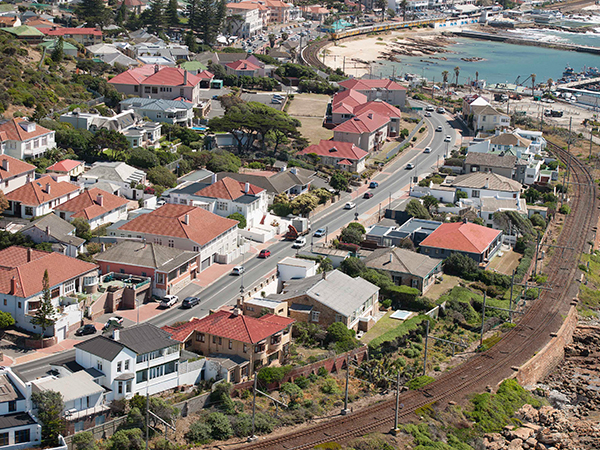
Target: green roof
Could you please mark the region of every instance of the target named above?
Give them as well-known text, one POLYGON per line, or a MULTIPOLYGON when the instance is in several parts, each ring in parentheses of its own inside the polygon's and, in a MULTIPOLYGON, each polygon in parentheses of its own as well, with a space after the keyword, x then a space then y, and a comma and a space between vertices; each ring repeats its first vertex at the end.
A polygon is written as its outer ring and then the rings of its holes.
POLYGON ((0 4, 0 12, 6 12, 13 11, 17 11, 17 6, 12 4, 0 4))
MULTIPOLYGON (((47 50, 52 50, 56 47, 55 46, 58 41, 58 39, 53 40, 45 41, 39 44, 39 45, 47 48, 47 50)), ((63 50, 77 50, 77 47, 72 44, 68 42, 63 41, 63 50)))
POLYGON ((18 37, 40 37, 45 35, 36 28, 26 25, 22 25, 18 27, 12 27, 2 28, 2 30, 8 32, 17 36, 18 37))
POLYGON ((209 68, 207 66, 198 61, 187 61, 180 64, 179 67, 185 70, 194 71, 201 71, 206 70, 209 68))

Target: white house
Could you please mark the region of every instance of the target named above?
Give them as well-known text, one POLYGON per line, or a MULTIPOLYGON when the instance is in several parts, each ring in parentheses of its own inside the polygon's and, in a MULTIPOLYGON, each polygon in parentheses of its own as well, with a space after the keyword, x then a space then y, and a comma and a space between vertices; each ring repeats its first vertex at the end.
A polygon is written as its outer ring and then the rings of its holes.
POLYGON ((194 117, 194 105, 188 101, 180 100, 170 100, 146 98, 134 98, 125 99, 119 103, 122 110, 131 109, 135 111, 140 117, 147 117, 154 122, 176 124, 183 126, 192 126, 194 117))
POLYGON ((35 158, 43 156, 47 150, 56 147, 55 140, 55 132, 40 126, 34 122, 30 122, 24 119, 16 118, 0 124, 0 144, 4 153, 18 159, 35 158))
POLYGON ((77 218, 83 218, 89 225, 92 230, 103 225, 116 222, 127 219, 127 200, 97 188, 93 188, 85 190, 79 195, 64 203, 55 208, 54 212, 61 218, 70 222, 77 218))
POLYGON ((334 141, 348 142, 352 143, 366 152, 379 150, 384 143, 388 135, 389 125, 391 118, 380 115, 370 110, 368 110, 339 125, 334 128, 334 141))
POLYGON ((277 266, 278 280, 279 285, 278 288, 280 290, 285 282, 294 279, 301 279, 316 275, 317 265, 315 261, 291 257, 287 257, 278 262, 277 266))
POLYGON ((472 127, 475 131, 492 131, 498 128, 506 128, 510 126, 510 116, 507 115, 498 111, 490 105, 483 106, 474 106, 471 108, 473 112, 472 127))
POLYGON ((241 2, 237 3, 227 3, 227 15, 231 17, 229 28, 230 34, 239 36, 243 38, 248 38, 254 36, 262 30, 263 26, 263 20, 260 14, 259 6, 257 3, 247 2, 241 2))
POLYGON ((5 194, 7 194, 35 179, 35 166, 7 155, 0 155, 0 190, 5 194))
POLYGON ((21 233, 31 238, 33 242, 38 243, 47 242, 52 244, 53 251, 58 252, 71 257, 76 257, 85 250, 85 240, 76 236, 76 228, 68 222, 62 219, 57 214, 48 214, 30 223, 20 230, 21 233))
POLYGON ((517 200, 520 196, 522 186, 519 182, 494 173, 475 172, 470 174, 460 175, 452 179, 452 177, 447 177, 444 184, 448 185, 467 194, 467 198, 471 199, 478 204, 480 203, 479 199, 483 198, 512 199, 517 200))
POLYGON ((56 181, 52 176, 45 176, 37 180, 32 181, 10 192, 6 196, 9 201, 9 208, 5 213, 20 217, 27 218, 38 217, 50 213, 58 206, 77 196, 81 189, 80 187, 65 181, 56 181))
POLYGON ((120 192, 127 198, 137 200, 143 196, 143 191, 136 189, 135 186, 146 184, 146 173, 123 162, 97 162, 93 164, 91 169, 80 175, 79 182, 87 187, 100 182, 109 183, 113 186, 121 187, 120 192))

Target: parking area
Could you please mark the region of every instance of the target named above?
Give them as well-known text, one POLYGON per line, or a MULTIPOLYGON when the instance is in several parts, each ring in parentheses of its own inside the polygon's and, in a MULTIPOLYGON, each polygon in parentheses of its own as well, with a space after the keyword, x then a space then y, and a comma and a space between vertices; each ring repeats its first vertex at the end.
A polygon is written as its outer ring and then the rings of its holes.
POLYGON ((285 97, 285 94, 276 93, 256 92, 243 92, 241 95, 241 99, 248 102, 257 102, 261 103, 278 110, 282 111, 285 105, 285 101, 273 96, 278 96, 285 97), (277 100, 274 104, 273 100, 277 100))

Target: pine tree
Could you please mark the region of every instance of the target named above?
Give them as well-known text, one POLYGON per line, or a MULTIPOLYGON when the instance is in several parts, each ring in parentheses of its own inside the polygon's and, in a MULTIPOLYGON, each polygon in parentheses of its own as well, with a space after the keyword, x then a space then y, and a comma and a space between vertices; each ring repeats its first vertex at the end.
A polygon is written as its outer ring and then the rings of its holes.
POLYGON ((63 60, 64 56, 64 40, 62 36, 59 36, 59 37, 51 54, 51 58, 54 62, 59 63, 63 60))
POLYGON ((178 4, 177 0, 169 0, 165 13, 166 19, 166 23, 168 27, 177 27, 180 23, 178 15, 178 4))
POLYGON ((212 45, 216 39, 216 35, 214 32, 216 17, 216 8, 213 0, 200 0, 199 4, 198 25, 198 33, 200 38, 205 45, 212 45))
POLYGON ((127 8, 125 4, 125 2, 124 1, 118 9, 115 17, 115 22, 117 25, 121 25, 127 21, 129 16, 127 8))
POLYGON ((48 271, 45 269, 42 282, 42 300, 40 305, 34 316, 30 322, 34 325, 40 326, 42 330, 41 336, 42 342, 42 348, 45 331, 55 323, 54 316, 56 312, 54 306, 52 305, 48 271))
POLYGON ((88 26, 103 26, 107 22, 109 10, 106 7, 103 0, 82 0, 76 8, 75 12, 78 17, 86 22, 88 26))
POLYGON ((159 32, 163 29, 165 22, 165 7, 164 0, 152 0, 150 4, 148 20, 148 24, 150 29, 154 32, 159 32))

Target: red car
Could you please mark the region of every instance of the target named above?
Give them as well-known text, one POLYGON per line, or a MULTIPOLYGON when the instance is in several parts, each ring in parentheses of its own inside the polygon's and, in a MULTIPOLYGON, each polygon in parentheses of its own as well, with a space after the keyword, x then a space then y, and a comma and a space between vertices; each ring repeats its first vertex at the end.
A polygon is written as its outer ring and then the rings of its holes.
POLYGON ((364 196, 363 197, 363 198, 368 199, 372 198, 374 194, 371 192, 365 192, 364 196))
POLYGON ((266 258, 270 256, 271 254, 270 250, 262 249, 264 250, 261 250, 258 256, 260 258, 266 258))

